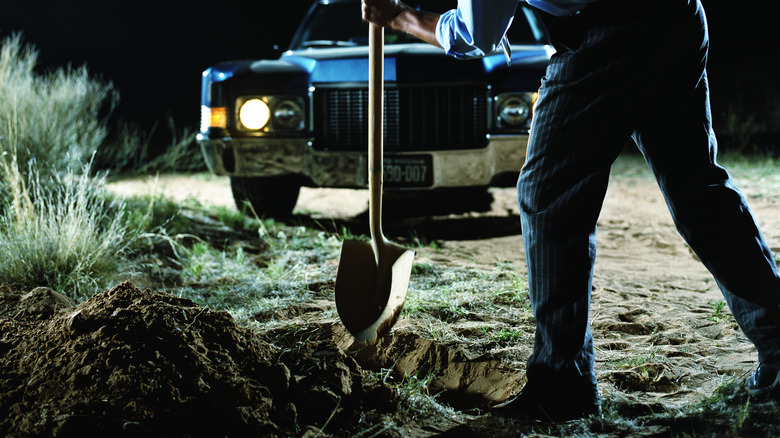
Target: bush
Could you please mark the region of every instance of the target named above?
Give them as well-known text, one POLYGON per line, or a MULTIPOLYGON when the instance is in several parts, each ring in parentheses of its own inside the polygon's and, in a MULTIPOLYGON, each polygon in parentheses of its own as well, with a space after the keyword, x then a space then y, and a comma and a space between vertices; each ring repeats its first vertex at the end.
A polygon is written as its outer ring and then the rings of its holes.
POLYGON ((87 297, 101 290, 105 285, 100 282, 116 269, 117 262, 127 244, 128 229, 123 220, 124 216, 123 203, 111 208, 107 205, 103 177, 90 177, 90 166, 85 166, 79 175, 69 172, 62 176, 54 175, 49 180, 41 178, 32 161, 26 177, 19 171, 15 157, 5 155, 0 162, 3 182, 7 190, 6 206, 0 220, 0 253, 5 256, 0 268, 0 283, 6 283, 28 290, 38 286, 48 286, 74 297, 87 297))
POLYGON ((118 94, 110 83, 104 84, 89 78, 86 67, 74 68, 68 66, 43 75, 35 72, 38 55, 34 48, 22 45, 20 35, 16 34, 3 40, 0 50, 0 153, 7 152, 16 156, 17 162, 23 164, 34 160, 41 170, 62 174, 68 172, 78 172, 97 150, 106 137, 106 119, 118 102, 118 94))
POLYGON ((99 283, 114 269, 126 243, 127 228, 123 223, 124 212, 121 204, 109 206, 104 191, 104 177, 91 175, 91 160, 107 136, 106 120, 118 101, 118 95, 111 84, 104 84, 90 78, 86 68, 61 68, 46 74, 36 73, 37 53, 34 48, 22 45, 20 35, 16 34, 2 41, 0 49, 0 252, 4 259, 0 267, 0 281, 26 289, 42 286, 52 287, 75 297, 84 297, 100 290, 104 285, 99 283))

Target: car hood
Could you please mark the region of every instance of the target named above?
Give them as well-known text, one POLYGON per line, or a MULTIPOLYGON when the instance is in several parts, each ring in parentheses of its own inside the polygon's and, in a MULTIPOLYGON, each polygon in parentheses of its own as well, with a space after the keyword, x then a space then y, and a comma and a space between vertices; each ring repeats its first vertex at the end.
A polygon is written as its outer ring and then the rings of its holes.
MULTIPOLYGON (((426 44, 385 45, 384 52, 384 75, 386 81, 397 82, 418 82, 441 81, 452 82, 473 81, 477 78, 511 71, 545 68, 551 52, 547 46, 512 46, 512 63, 508 67, 504 54, 500 53, 477 59, 461 60, 448 56, 439 48, 426 44)), ((364 46, 355 48, 311 49, 286 52, 279 61, 298 66, 309 73, 313 83, 354 82, 366 82, 368 78, 368 48, 364 46)), ((253 65, 252 71, 260 72, 273 66, 267 62, 260 61, 253 65)))
MULTIPOLYGON (((406 83, 411 82, 454 82, 473 81, 477 78, 495 74, 505 73, 511 70, 523 70, 545 68, 551 52, 548 46, 512 46, 512 63, 508 67, 504 54, 500 53, 477 59, 461 60, 448 56, 439 48, 426 44, 399 44, 384 46, 384 71, 385 81, 406 83)), ((298 66, 310 74, 312 83, 355 82, 366 82, 368 78, 368 47, 359 47, 323 49, 309 49, 286 52, 279 61, 298 66)), ((260 61, 252 66, 253 71, 260 72, 273 66, 267 61, 260 61)))
MULTIPOLYGON (((503 53, 476 59, 460 60, 447 55, 439 48, 426 44, 385 45, 384 52, 384 78, 386 83, 406 84, 489 83, 498 91, 505 89, 536 89, 552 51, 550 47, 542 45, 522 46, 512 46, 512 63, 508 66, 503 53)), ((313 48, 286 52, 278 59, 251 60, 227 62, 212 67, 205 72, 213 82, 229 82, 233 84, 233 92, 241 93, 269 91, 300 94, 312 86, 332 84, 363 83, 368 82, 368 46, 343 48, 313 48)))

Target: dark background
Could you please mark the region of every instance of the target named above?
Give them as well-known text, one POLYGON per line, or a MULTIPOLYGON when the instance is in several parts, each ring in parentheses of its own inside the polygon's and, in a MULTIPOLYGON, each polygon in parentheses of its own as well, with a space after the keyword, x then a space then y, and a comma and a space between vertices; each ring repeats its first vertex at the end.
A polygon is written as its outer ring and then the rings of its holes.
MULTIPOLYGON (((149 130, 156 124, 166 126, 168 117, 172 116, 178 129, 189 127, 196 130, 199 123, 199 91, 201 72, 210 65, 224 60, 270 58, 277 56, 274 45, 284 50, 312 0, 254 1, 222 0, 209 3, 197 2, 140 0, 131 2, 83 0, 61 1, 43 0, 35 2, 6 1, 0 14, 0 38, 20 31, 24 43, 34 46, 39 54, 39 70, 43 72, 70 64, 76 66, 86 65, 93 76, 105 82, 112 82, 119 92, 121 101, 115 115, 149 130)), ((722 145, 730 143, 728 136, 736 121, 747 119, 756 133, 754 143, 775 144, 780 130, 780 64, 778 57, 780 0, 758 0, 730 2, 722 0, 701 0, 707 12, 711 38, 710 71, 713 110, 722 145)), ((158 143, 165 144, 166 129, 157 129, 158 143)))

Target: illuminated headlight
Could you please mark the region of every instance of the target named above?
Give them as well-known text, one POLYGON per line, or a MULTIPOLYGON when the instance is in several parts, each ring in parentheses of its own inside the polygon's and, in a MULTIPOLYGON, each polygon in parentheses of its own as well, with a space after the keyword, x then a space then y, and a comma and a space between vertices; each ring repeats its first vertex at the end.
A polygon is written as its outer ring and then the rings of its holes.
POLYGON ((260 133, 270 133, 277 131, 304 130, 304 102, 302 97, 274 96, 262 96, 242 98, 238 100, 236 113, 239 129, 245 131, 254 131, 260 133))
POLYGON ((528 129, 530 126, 533 107, 538 95, 537 93, 513 93, 511 94, 503 94, 496 97, 496 107, 497 127, 500 129, 528 129))
POLYGON ((240 106, 238 114, 240 122, 246 130, 259 130, 266 126, 266 125, 270 119, 270 110, 267 103, 260 99, 248 99, 240 106))

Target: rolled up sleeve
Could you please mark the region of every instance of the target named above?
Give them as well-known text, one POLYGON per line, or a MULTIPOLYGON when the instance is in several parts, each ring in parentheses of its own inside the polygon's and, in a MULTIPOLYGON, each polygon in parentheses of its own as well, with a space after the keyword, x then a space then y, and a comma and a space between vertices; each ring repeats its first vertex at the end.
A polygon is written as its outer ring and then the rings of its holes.
POLYGON ((495 51, 512 22, 519 0, 489 0, 485 1, 459 0, 457 9, 450 10, 441 15, 436 28, 436 39, 448 55, 463 59, 483 57, 495 51))

